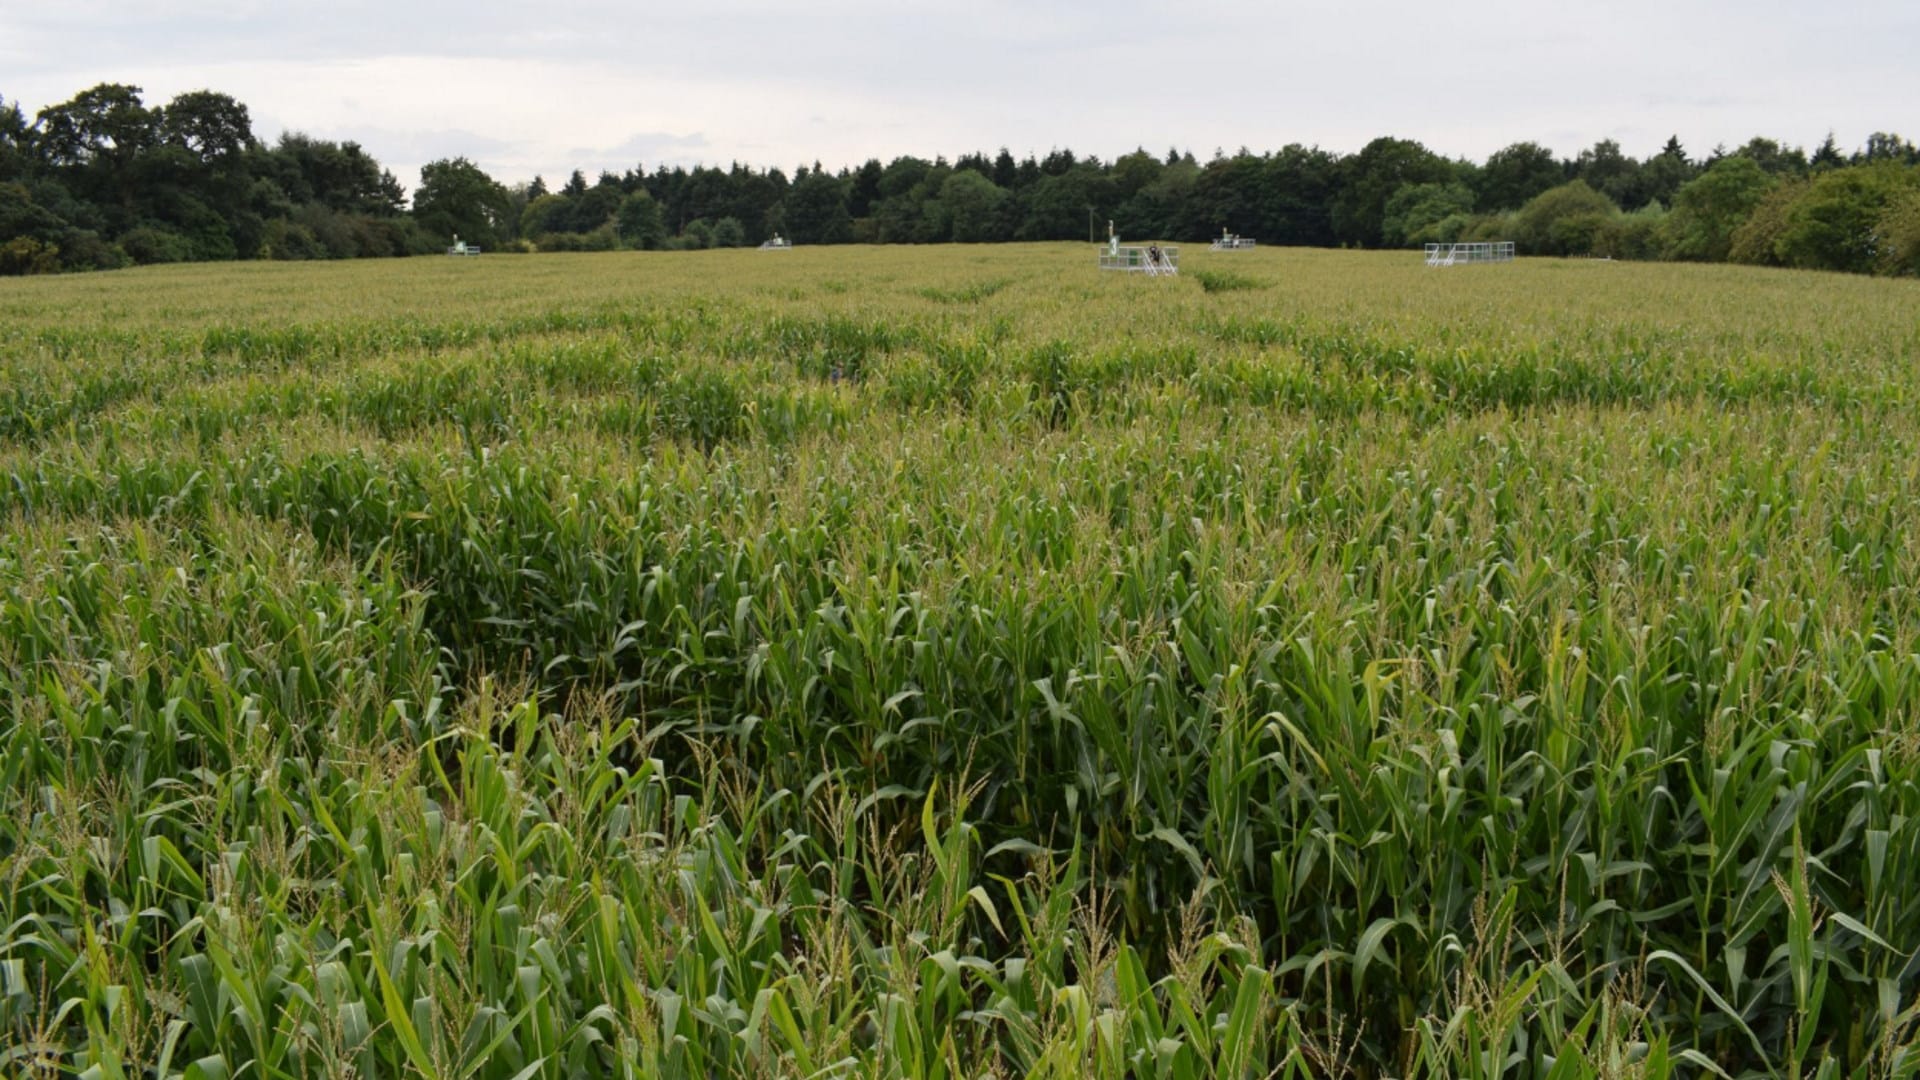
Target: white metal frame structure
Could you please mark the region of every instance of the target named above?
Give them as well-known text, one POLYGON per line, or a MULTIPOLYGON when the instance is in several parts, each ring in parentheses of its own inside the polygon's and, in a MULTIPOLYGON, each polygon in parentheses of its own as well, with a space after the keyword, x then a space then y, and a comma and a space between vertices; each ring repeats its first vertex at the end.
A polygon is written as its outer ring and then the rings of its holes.
POLYGON ((460 240, 456 233, 453 246, 446 249, 446 254, 450 256, 477 256, 483 253, 479 246, 471 246, 460 240))
POLYGON ((1426 264, 1430 267, 1441 267, 1468 264, 1512 262, 1514 258, 1515 246, 1513 241, 1499 242, 1453 243, 1432 243, 1425 245, 1426 264))
POLYGON ((1254 249, 1257 242, 1253 239, 1223 232, 1222 236, 1214 240, 1209 247, 1213 251, 1242 250, 1254 249))
POLYGON ((1103 271, 1117 271, 1127 273, 1140 273, 1151 277, 1178 276, 1178 252, 1177 246, 1157 246, 1157 258, 1152 245, 1123 245, 1111 244, 1099 249, 1099 268, 1103 271))
POLYGON ((788 240, 776 234, 758 246, 761 251, 780 251, 791 250, 793 244, 788 240))

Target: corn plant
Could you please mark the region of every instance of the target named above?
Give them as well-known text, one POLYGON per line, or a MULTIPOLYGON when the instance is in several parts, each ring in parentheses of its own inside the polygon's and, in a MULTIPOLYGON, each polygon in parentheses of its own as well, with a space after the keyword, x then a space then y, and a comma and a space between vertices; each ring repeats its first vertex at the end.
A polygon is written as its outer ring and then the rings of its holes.
POLYGON ((1910 1076, 1920 1069, 1920 566, 1913 283, 1709 267, 1517 263, 1495 275, 1430 275, 1389 255, 1257 250, 1206 272, 1263 286, 1151 291, 1089 272, 1082 248, 1023 244, 955 264, 933 252, 821 250, 750 263, 727 251, 442 264, 181 267, 0 288, 0 981, 0 1074, 114 1077, 1370 1077, 1910 1076))

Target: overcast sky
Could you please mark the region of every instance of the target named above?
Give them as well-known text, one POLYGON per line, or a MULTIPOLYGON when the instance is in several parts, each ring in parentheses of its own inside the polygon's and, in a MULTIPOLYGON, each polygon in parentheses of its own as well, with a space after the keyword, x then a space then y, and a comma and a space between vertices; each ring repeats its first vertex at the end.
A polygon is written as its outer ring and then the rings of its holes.
POLYGON ((343 0, 322 4, 252 0, 0 0, 0 95, 32 113, 103 80, 141 85, 151 106, 189 89, 221 90, 249 105, 258 135, 270 141, 286 130, 360 143, 411 188, 424 161, 464 154, 505 183, 665 163, 842 164, 1010 147, 1018 157, 1063 146, 1109 159, 1134 147, 1268 151, 1296 141, 1351 153, 1379 134, 1415 138, 1442 154, 1476 158, 1529 138, 1568 156, 1605 137, 1644 157, 1676 133, 1693 156, 1761 134, 1811 148, 1831 129, 1849 151, 1878 129, 1920 138, 1920 0, 1607 0, 1590 4, 1384 0, 1106 0, 1102 3, 699 0, 557 0, 343 0))

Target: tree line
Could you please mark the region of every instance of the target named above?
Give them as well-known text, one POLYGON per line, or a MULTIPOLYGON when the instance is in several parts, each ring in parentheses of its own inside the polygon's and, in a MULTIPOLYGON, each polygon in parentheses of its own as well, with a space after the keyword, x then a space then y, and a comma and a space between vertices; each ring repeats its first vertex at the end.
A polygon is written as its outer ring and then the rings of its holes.
POLYGON ((1676 137, 1644 160, 1606 139, 1568 160, 1533 142, 1517 142, 1479 162, 1443 156, 1412 140, 1382 136, 1350 156, 1296 144, 1269 153, 1132 152, 1108 161, 1059 148, 1042 157, 970 153, 951 160, 906 156, 841 168, 663 167, 572 175, 555 190, 543 178, 508 186, 462 156, 426 164, 412 196, 359 145, 288 133, 269 146, 254 136, 247 107, 226 94, 201 89, 150 108, 135 85, 101 84, 32 116, 0 96, 0 273, 34 273, 175 261, 396 256, 439 251, 456 236, 494 251, 689 249, 754 245, 778 233, 800 244, 985 242, 1099 239, 1110 220, 1123 236, 1197 242, 1225 230, 1270 244, 1378 248, 1481 239, 1514 240, 1522 253, 1741 262, 1870 273, 1920 274, 1920 150, 1901 136, 1878 132, 1849 154, 1830 137, 1811 152, 1762 137, 1693 158, 1676 137))

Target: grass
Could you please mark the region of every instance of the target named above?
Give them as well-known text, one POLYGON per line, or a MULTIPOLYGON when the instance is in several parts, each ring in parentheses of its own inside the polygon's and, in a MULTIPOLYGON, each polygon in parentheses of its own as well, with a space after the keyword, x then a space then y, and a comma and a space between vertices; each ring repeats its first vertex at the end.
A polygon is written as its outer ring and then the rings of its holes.
POLYGON ((1711 267, 1536 263, 1450 274, 1401 255, 1264 250, 1230 256, 1271 286, 1201 294, 1098 274, 1083 247, 812 250, 150 269, 0 286, 0 1020, 0 1074, 35 1076, 1430 1076, 1907 1075, 1914 1067, 1920 864, 1920 566, 1913 283, 1711 267))

